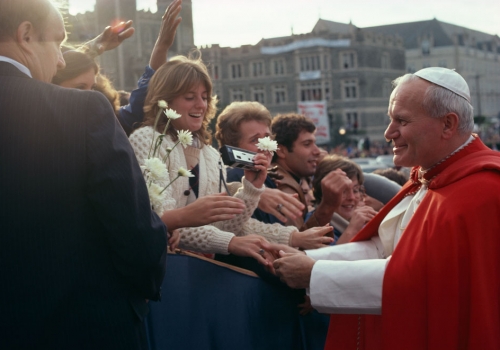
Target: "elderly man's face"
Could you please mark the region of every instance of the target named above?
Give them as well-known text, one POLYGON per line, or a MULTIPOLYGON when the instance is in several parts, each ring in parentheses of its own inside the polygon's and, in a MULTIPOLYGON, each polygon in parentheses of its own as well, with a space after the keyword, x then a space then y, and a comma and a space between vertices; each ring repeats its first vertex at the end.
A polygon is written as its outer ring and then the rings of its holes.
POLYGON ((38 80, 50 83, 58 70, 65 67, 65 62, 60 48, 62 43, 66 39, 66 34, 63 21, 61 16, 57 10, 54 8, 48 19, 45 28, 35 32, 34 39, 30 44, 32 54, 28 58, 28 67, 33 77, 38 80))
POLYGON ((391 96, 388 112, 391 121, 385 132, 385 138, 393 140, 394 162, 396 166, 411 167, 416 166, 420 166, 426 169, 434 165, 442 158, 439 152, 441 137, 441 132, 443 127, 441 118, 433 118, 429 116, 422 107, 422 103, 425 91, 430 84, 424 80, 421 79, 404 83, 396 87, 391 96))

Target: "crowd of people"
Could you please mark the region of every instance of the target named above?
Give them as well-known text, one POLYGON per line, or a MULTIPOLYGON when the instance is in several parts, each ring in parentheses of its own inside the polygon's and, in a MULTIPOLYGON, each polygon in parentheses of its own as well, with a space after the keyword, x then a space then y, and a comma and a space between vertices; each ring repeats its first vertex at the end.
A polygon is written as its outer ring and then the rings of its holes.
POLYGON ((387 144, 365 141, 363 145, 324 151, 316 143, 314 122, 298 113, 272 115, 264 105, 253 101, 233 102, 218 114, 214 131, 208 126, 217 113, 217 100, 207 68, 200 56, 176 56, 166 60, 179 23, 182 0, 175 0, 167 7, 149 63, 134 92, 115 91, 111 81, 101 73, 95 57, 115 48, 135 33, 131 20, 105 29, 99 36, 76 47, 64 46, 66 35, 62 16, 50 0, 0 0, 0 192, 3 228, 0 237, 2 293, 0 339, 5 348, 95 349, 146 349, 150 346, 144 322, 150 303, 160 302, 168 253, 186 250, 248 269, 287 288, 301 290, 303 300, 297 312, 331 315, 325 349, 494 349, 500 347, 500 282, 497 277, 500 264, 500 154, 487 148, 473 131, 473 114, 467 82, 451 69, 431 67, 397 78, 388 105, 389 124, 384 134, 387 144), (367 174, 350 158, 363 150, 365 156, 394 153, 394 166, 413 168, 409 178, 392 168, 367 174), (232 146, 254 154, 251 168, 225 167, 212 143, 213 136, 220 147, 232 146))

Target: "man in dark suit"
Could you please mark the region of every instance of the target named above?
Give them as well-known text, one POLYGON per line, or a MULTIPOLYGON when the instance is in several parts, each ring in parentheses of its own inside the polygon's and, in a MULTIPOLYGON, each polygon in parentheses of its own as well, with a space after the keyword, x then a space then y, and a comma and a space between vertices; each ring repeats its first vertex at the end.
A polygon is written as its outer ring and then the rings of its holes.
POLYGON ((65 66, 59 46, 66 36, 61 15, 48 0, 0 0, 0 7, 0 325, 0 347, 8 349, 139 349, 147 347, 143 319, 148 310, 146 299, 158 300, 160 286, 165 272, 166 228, 151 210, 146 187, 134 154, 124 133, 116 119, 109 103, 102 94, 62 88, 49 84, 57 69, 65 66))

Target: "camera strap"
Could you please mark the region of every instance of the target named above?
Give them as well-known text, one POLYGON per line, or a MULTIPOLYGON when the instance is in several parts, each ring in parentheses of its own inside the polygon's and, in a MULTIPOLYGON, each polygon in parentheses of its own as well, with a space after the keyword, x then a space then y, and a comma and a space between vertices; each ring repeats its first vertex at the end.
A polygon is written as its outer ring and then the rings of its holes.
POLYGON ((221 159, 219 159, 219 173, 220 177, 219 184, 219 192, 222 192, 222 185, 224 185, 225 190, 228 195, 230 196, 232 195, 228 188, 225 180, 223 174, 223 169, 221 159))

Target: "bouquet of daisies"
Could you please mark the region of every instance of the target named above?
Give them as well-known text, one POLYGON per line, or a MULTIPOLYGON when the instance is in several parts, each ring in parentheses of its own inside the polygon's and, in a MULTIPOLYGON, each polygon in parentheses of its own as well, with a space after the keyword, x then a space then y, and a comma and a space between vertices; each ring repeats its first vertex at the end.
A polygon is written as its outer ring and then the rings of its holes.
POLYGON ((168 104, 163 99, 158 102, 159 110, 155 120, 150 149, 148 154, 148 158, 144 160, 144 165, 141 166, 148 190, 150 202, 153 209, 157 214, 161 216, 163 209, 163 203, 166 195, 165 190, 176 180, 180 177, 193 177, 194 175, 188 170, 181 167, 177 170, 176 177, 165 185, 159 185, 165 183, 169 178, 169 174, 167 164, 169 164, 170 152, 180 143, 184 148, 192 144, 193 138, 191 131, 182 130, 178 131, 178 140, 172 148, 167 148, 164 158, 159 157, 159 151, 171 121, 182 116, 175 111, 168 108, 168 104), (159 136, 155 137, 155 133, 157 125, 162 113, 166 115, 168 120, 163 131, 159 136))

